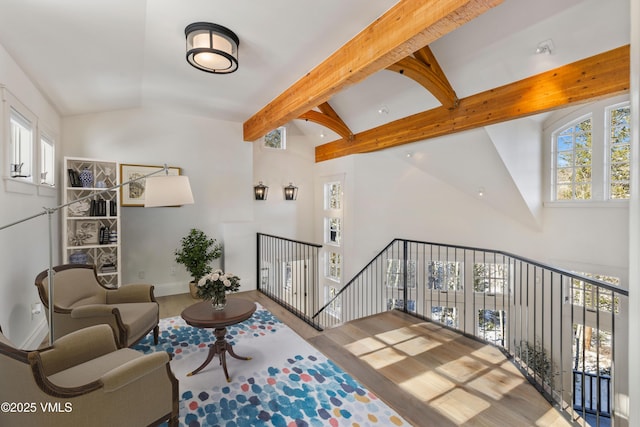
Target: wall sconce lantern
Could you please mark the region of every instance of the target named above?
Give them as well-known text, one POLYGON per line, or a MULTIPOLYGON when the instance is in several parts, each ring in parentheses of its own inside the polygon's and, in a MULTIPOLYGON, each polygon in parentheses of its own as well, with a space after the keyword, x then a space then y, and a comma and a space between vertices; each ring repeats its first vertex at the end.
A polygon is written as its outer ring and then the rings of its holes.
POLYGON ((298 187, 294 186, 291 182, 289 185, 284 187, 284 194, 285 200, 295 200, 297 199, 298 187))
POLYGON ((238 69, 238 52, 239 40, 236 34, 227 28, 216 24, 205 22, 197 22, 189 25, 185 28, 186 44, 186 58, 188 63, 194 67, 203 71, 218 74, 225 74, 232 73, 238 69))
POLYGON ((255 201, 256 200, 266 200, 267 198, 268 189, 269 187, 264 185, 262 181, 260 181, 258 185, 254 186, 255 201))

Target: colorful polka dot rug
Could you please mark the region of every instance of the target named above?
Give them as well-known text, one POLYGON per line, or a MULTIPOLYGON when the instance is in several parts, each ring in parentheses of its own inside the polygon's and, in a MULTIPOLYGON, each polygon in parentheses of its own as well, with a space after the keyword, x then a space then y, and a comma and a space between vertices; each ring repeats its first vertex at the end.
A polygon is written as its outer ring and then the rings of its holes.
POLYGON ((161 319, 159 345, 154 345, 151 333, 133 348, 146 353, 165 351, 172 355, 171 368, 179 382, 180 404, 180 425, 191 427, 220 426, 229 427, 262 426, 291 427, 324 427, 407 426, 411 425, 343 370, 309 344, 267 310, 257 304, 257 309, 251 318, 244 322, 227 327, 227 339, 237 355, 252 359, 240 360, 227 356, 227 366, 232 382, 227 382, 217 356, 198 374, 186 376, 205 361, 209 345, 215 341, 212 329, 197 328, 187 325, 181 317, 161 319))

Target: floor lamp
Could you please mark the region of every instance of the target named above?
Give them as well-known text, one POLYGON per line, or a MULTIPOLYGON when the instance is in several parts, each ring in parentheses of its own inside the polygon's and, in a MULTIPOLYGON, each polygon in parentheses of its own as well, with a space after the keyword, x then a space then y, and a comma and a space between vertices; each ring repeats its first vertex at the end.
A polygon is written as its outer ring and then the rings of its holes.
POLYGON ((54 331, 53 318, 54 307, 53 302, 54 287, 53 252, 53 231, 52 220, 53 214, 63 208, 75 203, 104 194, 129 184, 145 179, 145 207, 177 206, 194 203, 193 197, 188 177, 179 175, 168 175, 168 168, 166 163, 163 168, 139 177, 95 193, 52 208, 43 208, 44 210, 38 213, 6 225, 2 226, 0 230, 5 229, 47 214, 48 220, 49 254, 48 285, 48 304, 49 344, 53 344, 54 331), (165 176, 152 176, 164 171, 165 176))

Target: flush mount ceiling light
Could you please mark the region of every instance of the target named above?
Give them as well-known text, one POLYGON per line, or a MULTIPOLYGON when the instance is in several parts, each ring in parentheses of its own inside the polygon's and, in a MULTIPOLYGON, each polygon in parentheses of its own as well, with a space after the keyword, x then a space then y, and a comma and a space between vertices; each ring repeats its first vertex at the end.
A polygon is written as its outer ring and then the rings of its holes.
POLYGON ((238 67, 238 52, 239 40, 236 34, 227 28, 216 24, 204 22, 197 22, 189 25, 185 28, 186 44, 187 51, 186 56, 187 62, 194 67, 203 71, 218 74, 227 74, 236 71, 238 67))

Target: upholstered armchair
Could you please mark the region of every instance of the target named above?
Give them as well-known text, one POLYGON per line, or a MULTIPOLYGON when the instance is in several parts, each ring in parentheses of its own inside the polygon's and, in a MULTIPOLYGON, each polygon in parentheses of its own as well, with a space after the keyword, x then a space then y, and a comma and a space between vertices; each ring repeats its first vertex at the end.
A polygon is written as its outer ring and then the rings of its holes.
MULTIPOLYGON (((148 284, 129 284, 116 289, 109 289, 102 286, 98 279, 95 266, 86 264, 67 264, 54 267, 53 312, 54 340, 71 332, 85 327, 100 324, 108 324, 114 330, 119 347, 130 347, 153 330, 155 343, 158 343, 159 306, 153 294, 153 286, 148 284)), ((48 316, 49 305, 48 296, 49 286, 47 269, 36 277, 35 284, 48 316)))
POLYGON ((15 348, 0 331, 0 376, 2 383, 0 390, 0 401, 4 405, 0 414, 0 425, 4 427, 21 426, 51 427, 56 426, 140 426, 157 425, 167 420, 170 426, 177 427, 179 411, 178 383, 169 366, 170 358, 167 352, 159 352, 147 355, 128 348, 118 349, 113 331, 108 325, 97 325, 71 333, 59 339, 50 347, 35 351, 26 351, 15 348))

